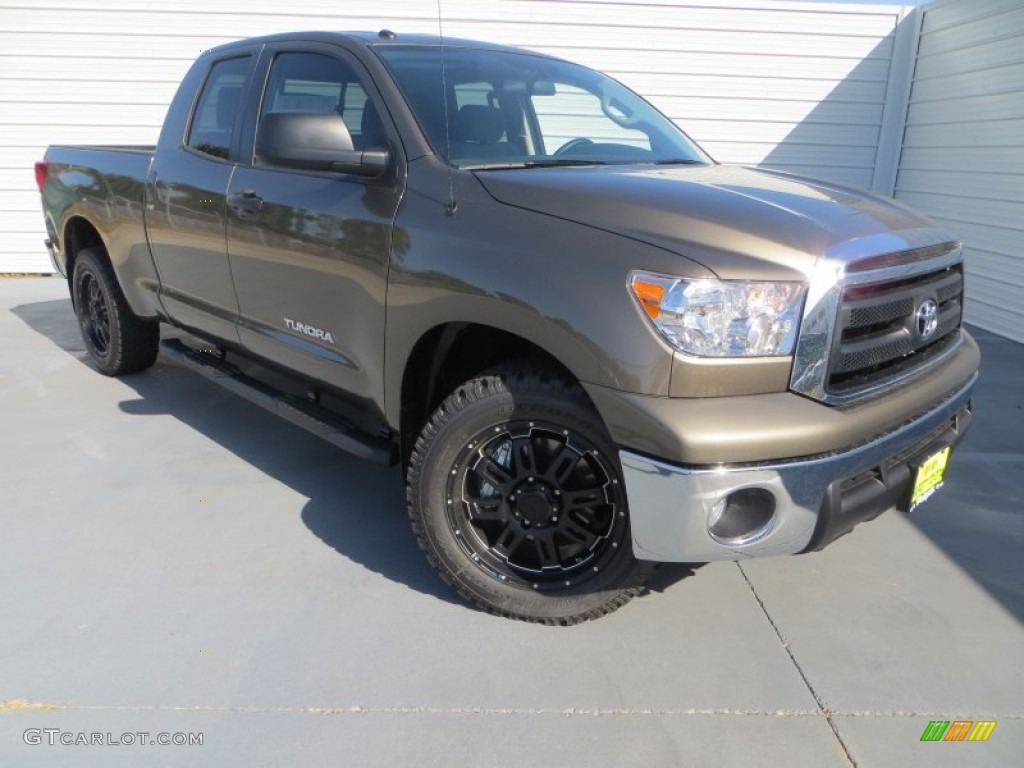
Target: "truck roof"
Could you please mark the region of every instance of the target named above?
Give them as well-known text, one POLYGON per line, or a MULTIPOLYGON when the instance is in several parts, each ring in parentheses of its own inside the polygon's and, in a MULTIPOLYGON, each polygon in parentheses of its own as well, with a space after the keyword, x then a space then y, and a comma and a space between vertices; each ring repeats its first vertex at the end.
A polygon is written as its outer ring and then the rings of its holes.
MULTIPOLYGON (((243 39, 211 48, 208 53, 226 51, 238 47, 292 40, 299 41, 356 44, 367 48, 395 46, 438 46, 442 39, 439 35, 429 34, 401 33, 383 29, 377 32, 367 31, 309 31, 289 32, 243 39)), ((443 41, 444 47, 487 49, 522 53, 525 49, 475 40, 444 36, 443 41)), ((546 55, 533 51, 529 52, 538 55, 546 55)))

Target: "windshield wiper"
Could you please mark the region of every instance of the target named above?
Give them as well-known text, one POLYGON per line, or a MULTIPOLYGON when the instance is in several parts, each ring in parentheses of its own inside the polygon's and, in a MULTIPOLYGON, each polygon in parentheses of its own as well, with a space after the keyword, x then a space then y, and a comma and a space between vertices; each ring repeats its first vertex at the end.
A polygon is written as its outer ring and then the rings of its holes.
POLYGON ((486 163, 461 166, 464 170, 498 170, 532 168, 567 167, 572 166, 593 166, 606 165, 606 161, 563 158, 552 159, 530 160, 500 163, 486 163))
POLYGON ((670 158, 668 159, 664 159, 653 161, 650 164, 661 165, 704 165, 705 163, 699 160, 687 158, 670 158))
POLYGON ((546 167, 569 166, 606 165, 608 162, 593 159, 561 158, 553 158, 551 159, 526 161, 525 167, 546 167))

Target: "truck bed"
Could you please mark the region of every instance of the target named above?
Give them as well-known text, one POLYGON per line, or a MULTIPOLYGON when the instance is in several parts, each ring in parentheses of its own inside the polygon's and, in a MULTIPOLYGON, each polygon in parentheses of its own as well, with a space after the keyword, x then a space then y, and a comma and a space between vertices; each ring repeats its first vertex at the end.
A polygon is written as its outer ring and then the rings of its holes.
MULTIPOLYGON (((53 240, 69 234, 56 224, 78 217, 108 232, 117 232, 122 241, 117 247, 129 247, 145 242, 144 221, 145 183, 155 151, 155 146, 128 146, 58 145, 49 147, 46 153, 47 181, 43 194, 43 208, 48 221, 48 232, 53 240)), ((53 259, 55 268, 64 275, 67 271, 61 250, 61 257, 53 259)))

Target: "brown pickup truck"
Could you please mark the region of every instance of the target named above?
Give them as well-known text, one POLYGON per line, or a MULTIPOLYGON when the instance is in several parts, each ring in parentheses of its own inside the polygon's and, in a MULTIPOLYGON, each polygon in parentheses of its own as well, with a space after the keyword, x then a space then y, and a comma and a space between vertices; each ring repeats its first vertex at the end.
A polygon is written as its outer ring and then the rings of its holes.
POLYGON ((156 147, 51 147, 36 168, 54 265, 66 277, 87 348, 100 372, 117 376, 147 369, 161 352, 361 457, 403 465, 413 530, 441 576, 477 605, 506 616, 563 625, 606 614, 639 592, 656 563, 738 559, 813 551, 889 508, 914 509, 941 485, 952 449, 968 427, 979 349, 962 327, 963 279, 960 243, 920 215, 888 198, 783 172, 719 166, 649 103, 598 71, 512 47, 384 33, 297 33, 240 41, 202 53, 179 87, 156 147), (160 322, 186 331, 160 343, 160 322))

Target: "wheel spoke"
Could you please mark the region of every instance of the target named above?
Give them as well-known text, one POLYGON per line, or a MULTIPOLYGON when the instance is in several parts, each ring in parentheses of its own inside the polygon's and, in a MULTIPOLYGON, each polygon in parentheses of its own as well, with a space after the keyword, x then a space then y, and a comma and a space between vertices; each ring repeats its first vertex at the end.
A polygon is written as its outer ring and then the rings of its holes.
POLYGON ((576 543, 589 550, 598 539, 597 535, 582 526, 568 516, 564 516, 563 522, 559 527, 559 532, 576 543))
POLYGON ((483 508, 497 508, 503 503, 503 496, 494 494, 484 495, 480 493, 465 492, 463 495, 464 500, 476 506, 483 508))
POLYGON ((552 537, 548 536, 534 538, 533 544, 536 551, 537 558, 542 567, 546 569, 557 568, 561 567, 561 562, 559 558, 557 547, 552 537))
POLYGON ((485 480, 497 487, 504 493, 506 488, 513 479, 513 474, 506 468, 489 456, 484 456, 476 468, 476 472, 485 480))
POLYGON ((503 520, 508 516, 504 508, 504 502, 502 496, 482 496, 470 494, 464 494, 463 498, 470 506, 470 519, 477 521, 503 520))
POLYGON ((495 541, 491 548, 494 552, 507 560, 511 558, 515 551, 520 547, 524 540, 525 534, 518 524, 510 522, 502 531, 495 541))
POLYGON ((568 512, 574 509, 581 510, 585 510, 589 515, 593 515, 596 507, 606 503, 605 496, 602 488, 593 488, 566 492, 563 497, 564 509, 568 512))
POLYGON ((528 435, 524 438, 516 439, 512 441, 513 473, 521 478, 537 474, 536 461, 532 437, 528 435))
POLYGON ((99 319, 97 325, 97 334, 104 346, 105 346, 109 338, 109 324, 105 313, 101 312, 99 314, 99 319))
POLYGON ((550 481, 559 486, 563 486, 571 475, 580 460, 580 454, 566 442, 546 470, 545 475, 550 481))
POLYGON ((85 285, 82 298, 86 317, 85 325, 93 345, 100 354, 104 354, 109 346, 110 337, 109 314, 105 298, 97 280, 89 278, 85 285))

